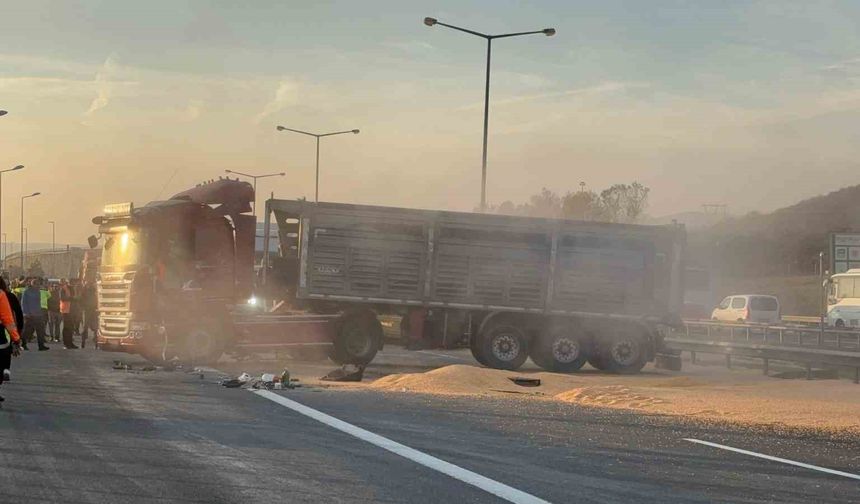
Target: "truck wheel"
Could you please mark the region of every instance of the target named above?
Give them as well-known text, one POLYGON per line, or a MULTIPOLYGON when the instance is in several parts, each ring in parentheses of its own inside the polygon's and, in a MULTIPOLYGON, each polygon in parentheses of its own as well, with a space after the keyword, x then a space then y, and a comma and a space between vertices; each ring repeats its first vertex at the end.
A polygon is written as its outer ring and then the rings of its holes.
POLYGON ((348 364, 365 365, 371 362, 376 355, 383 333, 381 324, 372 312, 362 312, 351 314, 345 314, 339 321, 334 344, 329 355, 330 359, 339 365, 348 364))
POLYGON ((190 365, 208 365, 215 364, 223 353, 227 343, 227 331, 219 324, 211 323, 191 327, 186 330, 182 337, 182 342, 179 356, 182 361, 190 365))
POLYGON ((483 356, 487 366, 495 369, 516 370, 528 359, 528 341, 524 333, 518 328, 512 325, 500 324, 488 328, 481 334, 478 349, 483 356))
POLYGON ((605 344, 597 350, 600 355, 600 360, 607 371, 622 374, 631 374, 639 372, 644 366, 647 360, 646 344, 645 339, 636 330, 628 329, 619 332, 606 340, 605 344))
POLYGON ((486 367, 490 367, 488 363, 479 344, 478 337, 474 336, 470 336, 470 350, 473 357, 478 363, 486 367))
POLYGON ((593 351, 592 355, 588 356, 587 361, 591 366, 598 370, 603 371, 607 370, 607 365, 604 360, 602 355, 597 351, 593 351))
POLYGON ((577 371, 585 364, 589 351, 587 337, 568 324, 551 326, 547 331, 540 334, 530 353, 532 360, 539 366, 545 370, 555 372, 568 373, 577 371))

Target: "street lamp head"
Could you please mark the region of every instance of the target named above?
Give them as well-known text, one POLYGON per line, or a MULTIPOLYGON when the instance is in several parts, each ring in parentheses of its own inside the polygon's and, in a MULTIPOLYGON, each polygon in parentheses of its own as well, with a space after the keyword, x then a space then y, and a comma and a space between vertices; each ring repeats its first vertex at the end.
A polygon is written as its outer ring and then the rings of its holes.
POLYGON ((279 176, 285 176, 285 172, 281 172, 280 174, 279 172, 279 176))
POLYGON ((40 192, 34 192, 34 193, 29 196, 37 196, 41 194, 40 192))
POLYGON ((225 173, 233 173, 233 171, 228 169, 225 169, 225 173))
POLYGON ((430 17, 425 17, 423 22, 426 26, 431 27, 438 23, 437 19, 430 17))
POLYGON ((279 131, 284 131, 286 128, 282 126, 279 125, 275 128, 279 131))
POLYGON ((358 129, 353 129, 352 132, 354 134, 359 134, 360 132, 360 130, 358 129))
POLYGON ((541 31, 547 36, 552 36, 556 34, 556 30, 553 28, 547 28, 541 31))
POLYGON ((6 115, 8 112, 4 110, 0 110, 0 116, 6 115))
POLYGON ((14 171, 15 170, 19 170, 24 168, 24 165, 18 165, 11 169, 14 171))

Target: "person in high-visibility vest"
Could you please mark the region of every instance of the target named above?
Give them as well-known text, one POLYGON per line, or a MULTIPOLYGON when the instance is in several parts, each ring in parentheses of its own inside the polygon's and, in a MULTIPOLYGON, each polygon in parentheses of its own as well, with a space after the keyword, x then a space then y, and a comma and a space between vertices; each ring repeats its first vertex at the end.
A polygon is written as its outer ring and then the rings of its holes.
MULTIPOLYGON (((16 319, 11 301, 14 296, 8 291, 4 278, 0 277, 0 323, 3 323, 0 327, 0 385, 11 378, 11 357, 16 356, 20 354, 20 339, 19 332, 23 327, 23 315, 19 313, 16 319)), ((4 402, 4 398, 0 396, 0 402, 4 402)), ((17 299, 15 304, 17 307, 17 299)))

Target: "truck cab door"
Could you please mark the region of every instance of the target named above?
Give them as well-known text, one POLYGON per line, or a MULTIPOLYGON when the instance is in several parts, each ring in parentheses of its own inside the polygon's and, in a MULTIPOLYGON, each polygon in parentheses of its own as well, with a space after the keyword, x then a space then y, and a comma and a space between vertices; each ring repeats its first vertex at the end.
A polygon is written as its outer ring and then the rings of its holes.
POLYGON ((194 235, 194 287, 202 290, 203 297, 210 298, 232 297, 233 293, 234 271, 234 253, 232 233, 228 223, 222 218, 216 219, 207 219, 195 226, 194 235))

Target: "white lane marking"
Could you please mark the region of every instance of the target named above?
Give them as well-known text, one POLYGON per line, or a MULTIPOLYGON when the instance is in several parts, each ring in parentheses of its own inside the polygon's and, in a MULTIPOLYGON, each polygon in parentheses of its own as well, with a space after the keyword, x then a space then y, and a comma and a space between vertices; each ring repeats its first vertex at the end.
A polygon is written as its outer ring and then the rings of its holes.
POLYGON ((773 461, 831 474, 845 477, 853 479, 860 480, 860 475, 845 472, 804 463, 750 451, 710 442, 691 438, 684 438, 684 440, 690 442, 747 455, 773 461))
POLYGON ((465 361, 470 360, 457 356, 450 355, 439 353, 423 350, 421 350, 417 352, 420 353, 451 359, 456 360, 465 361))
POLYGON ((549 502, 504 484, 404 445, 343 421, 280 395, 264 390, 255 390, 254 393, 333 428, 408 459, 419 464, 447 475, 453 478, 478 488, 505 500, 517 504, 550 504, 549 502))

